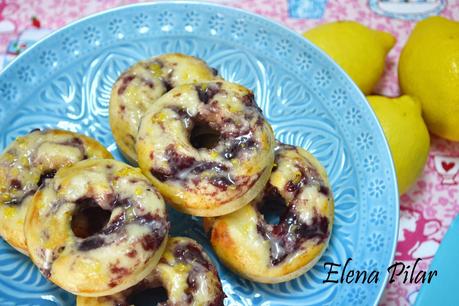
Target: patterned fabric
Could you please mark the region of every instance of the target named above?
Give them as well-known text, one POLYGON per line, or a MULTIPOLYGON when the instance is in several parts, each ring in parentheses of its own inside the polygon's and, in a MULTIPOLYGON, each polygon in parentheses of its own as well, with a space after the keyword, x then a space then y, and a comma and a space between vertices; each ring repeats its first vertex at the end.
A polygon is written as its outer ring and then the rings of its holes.
MULTIPOLYGON (((435 13, 451 19, 459 20, 459 2, 440 0, 420 0, 407 2, 395 0, 357 0, 353 1, 321 0, 214 0, 220 3, 248 10, 265 16, 282 23, 299 33, 325 22, 340 20, 356 20, 372 28, 392 32, 397 38, 397 43, 387 58, 386 72, 377 87, 376 93, 392 96, 400 95, 397 77, 398 56, 415 24, 415 20, 435 13)), ((396 255, 396 260, 412 265, 416 258, 423 258, 417 269, 426 270, 452 220, 459 212, 459 143, 454 143, 432 136, 432 144, 428 162, 421 177, 409 192, 401 197, 401 209, 399 238, 396 255)), ((9 61, 33 43, 48 33, 84 16, 107 9, 134 2, 129 0, 33 0, 29 1, 13 0, 0 0, 0 65, 9 61)), ((420 284, 403 284, 400 278, 392 284, 388 284, 381 305, 410 305, 414 303, 420 284)))
POLYGON ((290 16, 294 18, 315 18, 317 19, 322 17, 325 11, 327 0, 288 0, 288 11, 290 16))

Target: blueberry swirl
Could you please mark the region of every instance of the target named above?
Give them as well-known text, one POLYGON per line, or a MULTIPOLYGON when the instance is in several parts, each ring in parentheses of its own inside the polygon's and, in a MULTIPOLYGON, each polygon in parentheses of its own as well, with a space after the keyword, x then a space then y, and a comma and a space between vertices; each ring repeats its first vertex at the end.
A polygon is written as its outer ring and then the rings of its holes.
POLYGON ((172 90, 156 101, 149 109, 141 121, 137 142, 137 149, 139 165, 144 173, 160 191, 166 199, 180 211, 197 216, 216 216, 229 213, 247 204, 261 191, 269 178, 274 158, 274 137, 272 129, 263 116, 255 101, 253 93, 243 86, 223 81, 216 81, 189 85, 183 85, 172 90))
MULTIPOLYGON (((163 301, 156 301, 158 306, 188 305, 205 306, 222 306, 225 295, 222 289, 222 285, 215 268, 211 261, 202 248, 197 242, 189 238, 181 237, 173 237, 168 240, 167 247, 156 268, 143 280, 137 285, 115 295, 96 298, 80 297, 77 298, 77 306, 124 306, 133 305, 135 301, 135 296, 149 289, 157 288, 161 288, 165 289, 166 293, 163 301)), ((154 295, 158 299, 158 293, 154 295)))
POLYGON ((173 53, 163 55, 147 60, 138 62, 122 73, 115 83, 112 90, 109 109, 110 117, 110 123, 114 138, 124 156, 131 162, 135 163, 137 159, 135 148, 135 141, 140 120, 150 105, 165 93, 179 85, 184 84, 202 81, 211 80, 218 78, 216 71, 208 66, 204 61, 194 57, 182 54, 173 53))
POLYGON ((39 189, 34 197, 26 217, 25 233, 31 259, 40 270, 44 276, 62 288, 75 294, 86 296, 103 296, 119 292, 136 284, 152 271, 158 262, 165 247, 169 228, 163 199, 160 195, 138 169, 114 160, 100 159, 93 159, 77 163, 70 167, 60 169, 52 180, 47 180, 43 187, 39 189))
POLYGON ((35 130, 25 136, 19 137, 6 148, 0 157, 0 234, 8 243, 23 253, 27 255, 27 248, 23 231, 25 216, 31 200, 37 189, 54 176, 58 169, 69 166, 79 161, 94 158, 112 158, 111 154, 98 142, 86 136, 67 131, 57 130, 35 130))
POLYGON ((332 227, 334 206, 332 193, 325 170, 311 154, 300 148, 282 144, 278 144, 275 151, 275 165, 269 181, 258 197, 248 205, 231 214, 215 218, 205 218, 205 226, 210 232, 212 246, 223 263, 242 276, 251 280, 266 283, 276 283, 286 281, 296 277, 307 271, 318 261, 328 244, 332 227))

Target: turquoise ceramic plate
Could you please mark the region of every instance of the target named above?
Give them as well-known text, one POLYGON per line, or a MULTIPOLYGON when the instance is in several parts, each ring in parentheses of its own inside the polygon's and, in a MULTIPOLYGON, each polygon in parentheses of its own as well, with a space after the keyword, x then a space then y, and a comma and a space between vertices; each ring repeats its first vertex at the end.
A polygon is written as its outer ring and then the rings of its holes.
MULTIPOLYGON (((108 103, 111 86, 121 72, 136 61, 167 52, 180 52, 198 56, 217 68, 225 79, 240 83, 254 90, 258 104, 274 128, 276 136, 282 141, 303 147, 315 154, 328 171, 336 200, 335 223, 329 248, 318 264, 305 275, 289 282, 275 285, 262 285, 239 278, 218 264, 218 268, 227 294, 226 305, 322 305, 328 303, 348 305, 377 303, 385 285, 384 273, 376 285, 322 283, 326 277, 323 262, 343 263, 351 256, 353 268, 383 271, 393 259, 398 221, 398 200, 396 182, 391 159, 383 133, 365 99, 348 77, 325 55, 300 36, 266 19, 242 11, 214 5, 181 2, 134 5, 105 12, 74 23, 58 31, 28 50, 4 70, 0 77, 0 147, 3 148, 16 137, 38 127, 57 127, 81 132, 94 137, 106 145, 117 157, 121 158, 111 134, 108 122, 108 103)), ((17 253, 2 241, 0 245, 0 304, 5 305, 72 305, 74 297, 55 287, 43 278, 27 258, 17 253)), ((200 224, 196 219, 172 213, 173 233, 191 236, 204 244, 217 264, 217 259, 210 249, 200 224)))

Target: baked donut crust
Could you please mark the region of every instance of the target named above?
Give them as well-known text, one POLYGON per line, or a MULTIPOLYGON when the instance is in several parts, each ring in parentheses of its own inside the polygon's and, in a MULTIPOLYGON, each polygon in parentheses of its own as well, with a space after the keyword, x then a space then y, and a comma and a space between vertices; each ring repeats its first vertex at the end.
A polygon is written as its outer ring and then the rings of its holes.
POLYGON ((165 248, 169 226, 167 219, 164 200, 138 169, 114 160, 94 159, 79 162, 70 167, 60 169, 52 180, 46 181, 45 185, 36 192, 28 211, 25 226, 26 240, 31 259, 43 275, 60 287, 72 293, 85 296, 102 296, 117 293, 138 283, 152 271, 158 262, 165 248), (97 212, 107 213, 107 222, 91 232, 83 226, 76 216, 77 212, 95 218, 97 212))
POLYGON ((23 230, 26 213, 35 192, 47 179, 52 178, 58 169, 69 166, 81 160, 93 158, 112 158, 111 154, 98 142, 86 136, 68 131, 52 129, 43 131, 35 130, 28 134, 17 138, 6 148, 0 157, 0 235, 13 247, 24 254, 28 253, 23 230))
POLYGON ((290 280, 306 272, 318 261, 328 244, 333 223, 334 205, 330 186, 325 170, 313 156, 302 148, 279 144, 276 148, 275 166, 271 175, 269 182, 262 193, 250 204, 231 214, 214 218, 205 218, 204 223, 206 230, 210 231, 211 243, 220 260, 231 269, 243 277, 260 283, 277 283, 290 280), (271 225, 260 211, 264 208, 278 211, 280 207, 282 212, 278 213, 279 219, 271 225))
POLYGON ((156 101, 149 109, 141 121, 136 146, 140 168, 172 206, 183 212, 198 216, 216 216, 230 213, 245 205, 255 198, 269 179, 274 159, 274 136, 271 127, 263 117, 261 111, 255 103, 253 93, 244 87, 236 84, 222 81, 217 81, 188 85, 182 85, 172 90, 156 101), (205 146, 196 148, 190 141, 190 137, 197 126, 218 133, 218 140, 209 148, 205 146))
POLYGON ((135 151, 135 141, 140 120, 150 105, 165 93, 171 89, 182 84, 193 83, 203 81, 217 79, 217 70, 211 68, 203 61, 195 57, 177 53, 171 53, 158 56, 148 60, 138 62, 132 66, 119 77, 113 86, 110 100, 109 111, 109 115, 110 123, 114 138, 120 150, 130 163, 136 164, 137 159, 137 155, 135 151))
POLYGON ((218 306, 223 305, 224 295, 221 283, 216 270, 211 261, 200 245, 195 241, 189 238, 182 237, 169 238, 166 249, 155 270, 137 285, 115 295, 95 298, 77 296, 77 306, 107 306, 130 305, 129 297, 138 292, 149 288, 164 287, 168 294, 168 300, 158 304, 163 306, 168 305, 181 305, 218 306))

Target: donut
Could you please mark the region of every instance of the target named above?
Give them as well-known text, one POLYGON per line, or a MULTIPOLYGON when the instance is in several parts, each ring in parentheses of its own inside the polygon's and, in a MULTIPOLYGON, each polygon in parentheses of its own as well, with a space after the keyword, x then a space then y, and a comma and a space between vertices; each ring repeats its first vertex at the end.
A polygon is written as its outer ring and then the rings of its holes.
POLYGON ((137 156, 135 150, 135 141, 140 120, 150 105, 166 92, 179 85, 201 81, 212 80, 217 78, 217 71, 211 68, 203 61, 195 57, 176 53, 171 54, 165 54, 145 61, 141 61, 133 65, 119 77, 113 86, 109 106, 109 119, 114 138, 120 150, 129 162, 136 164, 137 156))
POLYGON ((141 120, 136 146, 140 168, 171 205, 180 211, 197 216, 216 216, 230 213, 247 204, 261 191, 268 180, 273 164, 275 143, 272 129, 255 103, 253 92, 242 86, 224 81, 213 81, 179 86, 164 95, 153 104, 141 120))
POLYGON ((327 246, 332 229, 334 210, 334 204, 330 185, 325 170, 311 154, 301 148, 280 144, 275 148, 275 165, 269 181, 261 194, 248 205, 231 214, 214 218, 205 218, 204 223, 206 230, 210 232, 211 245, 222 262, 229 268, 243 277, 253 281, 264 283, 277 283, 290 280, 306 272, 317 262, 327 246))
POLYGON ((112 158, 111 154, 98 142, 86 136, 62 130, 35 130, 25 136, 19 137, 6 148, 0 157, 0 235, 12 246, 22 253, 27 254, 27 248, 23 231, 25 216, 33 195, 46 179, 52 178, 58 169, 72 164, 78 161, 90 158, 112 158))
POLYGON ((79 162, 70 167, 59 169, 53 180, 48 180, 36 193, 27 214, 24 230, 30 257, 43 275, 60 287, 74 294, 85 296, 101 296, 114 294, 138 283, 152 271, 158 262, 165 248, 169 226, 167 219, 164 200, 138 168, 134 168, 118 161, 106 159, 93 159, 79 162))
MULTIPOLYGON (((202 248, 197 242, 189 238, 181 237, 174 237, 168 239, 166 249, 157 266, 147 277, 138 284, 120 293, 110 296, 94 298, 77 296, 77 306, 105 306, 134 305, 136 295, 143 293, 149 289, 156 288, 154 289, 164 288, 166 292, 164 297, 167 301, 158 301, 159 290, 154 290, 155 302, 160 302, 156 305, 181 305, 218 306, 223 305, 224 295, 221 283, 216 270, 211 261, 202 248)), ((148 300, 148 294, 147 297, 143 299, 148 300)))

